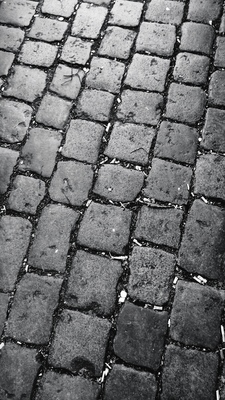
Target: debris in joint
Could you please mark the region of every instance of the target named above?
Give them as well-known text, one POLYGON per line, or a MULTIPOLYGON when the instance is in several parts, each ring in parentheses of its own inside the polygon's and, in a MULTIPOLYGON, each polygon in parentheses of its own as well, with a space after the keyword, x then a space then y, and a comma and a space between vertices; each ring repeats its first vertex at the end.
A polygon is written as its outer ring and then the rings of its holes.
POLYGON ((216 392, 216 400, 220 400, 220 394, 218 389, 216 392))
POLYGON ((193 279, 197 282, 203 285, 205 285, 207 283, 207 279, 203 278, 203 277, 199 275, 197 276, 193 276, 193 279))
POLYGON ((103 383, 108 374, 110 370, 107 366, 103 372, 101 377, 100 377, 98 381, 101 385, 103 383))
POLYGON ((133 242, 139 246, 142 247, 142 244, 135 239, 133 239, 133 242))
POLYGON ((118 301, 120 302, 118 303, 124 303, 126 299, 127 295, 127 292, 124 290, 123 289, 120 293, 120 296, 118 301))
POLYGON ((170 327, 171 322, 169 318, 168 323, 168 327, 170 327))
POLYGON ((163 307, 162 306, 158 306, 156 305, 152 308, 155 310, 162 311, 163 309, 163 307))
POLYGON ((207 199, 203 196, 202 195, 201 199, 204 203, 208 204, 209 203, 207 199))
POLYGON ((127 260, 128 258, 128 256, 112 256, 110 253, 110 258, 116 260, 127 260))
POLYGON ((178 281, 178 277, 175 277, 173 283, 174 288, 175 287, 178 281))
POLYGON ((3 341, 0 345, 0 351, 4 346, 5 345, 3 341))
POLYGON ((93 202, 91 201, 93 200, 89 199, 86 204, 86 207, 90 207, 88 206, 93 202))
POLYGON ((225 334, 224 327, 225 326, 221 325, 221 332, 222 338, 222 342, 225 343, 225 334))

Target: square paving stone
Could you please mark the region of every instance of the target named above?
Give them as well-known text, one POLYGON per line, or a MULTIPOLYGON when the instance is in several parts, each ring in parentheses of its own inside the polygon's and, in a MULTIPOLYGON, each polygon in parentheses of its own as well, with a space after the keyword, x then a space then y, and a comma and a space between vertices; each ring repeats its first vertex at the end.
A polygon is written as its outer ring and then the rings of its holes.
POLYGON ((128 287, 128 292, 132 299, 141 301, 145 303, 149 303, 162 306, 164 304, 168 302, 169 297, 172 286, 172 283, 174 275, 175 263, 175 258, 173 255, 161 250, 144 247, 135 246, 129 261, 130 273, 128 287))
POLYGON ((201 24, 193 22, 185 22, 182 26, 181 31, 182 31, 180 47, 180 50, 185 51, 195 52, 199 52, 208 55, 210 55, 212 51, 213 41, 214 41, 215 33, 213 27, 209 25, 201 24))
POLYGON ((110 60, 105 58, 93 57, 90 66, 90 70, 87 75, 86 80, 86 86, 94 89, 105 90, 113 93, 117 93, 120 91, 122 78, 125 70, 125 65, 122 63, 114 60, 110 60))
POLYGON ((120 261, 110 259, 78 250, 73 261, 71 272, 68 281, 68 287, 65 300, 65 304, 80 309, 91 309, 98 313, 106 315, 111 315, 115 309, 117 294, 116 290, 118 281, 123 271, 120 261))
POLYGON ((36 115, 36 121, 45 125, 53 127, 57 129, 63 129, 64 126, 67 120, 72 106, 72 102, 63 99, 52 95, 47 93, 43 98, 39 107, 38 111, 36 115), (56 112, 57 109, 57 114, 56 112))
POLYGON ((54 74, 53 79, 50 85, 50 90, 58 94, 63 97, 65 97, 71 99, 76 99, 80 91, 82 80, 85 74, 82 70, 74 68, 71 68, 62 64, 59 64, 56 69, 54 74))
POLYGON ((18 0, 9 0, 1 2, 0 7, 0 22, 3 23, 24 27, 29 25, 31 20, 34 15, 38 2, 25 0, 22 1, 18 0))
POLYGON ((211 76, 209 87, 209 103, 210 105, 214 105, 225 106, 225 73, 224 69, 219 71, 215 71, 211 76))
POLYGON ((20 29, 18 28, 9 27, 5 26, 0 26, 0 48, 9 51, 16 52, 19 48, 24 38, 25 33, 20 29))
POLYGON ((102 125, 89 121, 79 119, 71 120, 69 128, 66 135, 66 140, 62 150, 62 155, 69 158, 73 158, 79 161, 85 161, 89 163, 96 163, 97 161, 104 129, 102 125))
POLYGON ((176 31, 175 26, 168 24, 163 24, 147 22, 142 22, 136 43, 136 51, 144 51, 163 56, 172 56, 176 39, 176 31))
POLYGON ((99 170, 98 177, 96 181, 95 185, 93 189, 94 193, 109 199, 116 201, 125 202, 134 201, 141 189, 144 183, 144 174, 140 171, 133 170, 125 168, 119 165, 107 164, 102 166, 99 170))
POLYGON ((148 162, 148 158, 152 142, 155 136, 155 130, 152 128, 143 125, 139 125, 126 123, 116 122, 111 133, 110 137, 109 142, 104 153, 109 157, 113 158, 115 157, 119 159, 123 160, 137 164, 146 165, 148 162))
POLYGON ((78 219, 79 214, 71 209, 61 205, 52 204, 44 208, 40 217, 36 231, 34 236, 34 240, 29 251, 28 263, 34 267, 44 270, 54 270, 62 272, 65 270, 67 258, 67 254, 69 249, 70 234, 78 219))
POLYGON ((211 279, 217 279, 223 282, 224 276, 224 271, 223 273, 224 263, 223 259, 225 252, 225 227, 224 229, 225 214, 224 210, 212 205, 206 204, 199 200, 195 200, 190 210, 186 224, 179 254, 179 265, 190 273, 197 273, 211 279))
POLYGON ((15 167, 17 160, 19 156, 19 152, 6 148, 0 147, 0 195, 4 194, 7 190, 10 183, 10 178, 13 172, 13 168, 15 167))
POLYGON ((225 68, 225 38, 223 37, 217 37, 216 45, 217 45, 215 56, 215 58, 214 65, 217 67, 225 68))
POLYGON ((73 36, 77 36, 86 38, 95 39, 98 37, 108 11, 105 7, 97 7, 86 3, 82 3, 79 8, 77 12, 72 26, 71 33, 73 36))
POLYGON ((2 335, 3 330, 5 321, 6 319, 7 312, 8 306, 9 298, 8 294, 2 293, 0 293, 0 335, 2 335))
POLYGON ((56 172, 54 174, 49 189, 49 193, 52 200, 63 203, 71 205, 81 206, 88 198, 88 194, 90 189, 91 189, 94 173, 91 165, 86 165, 82 163, 74 161, 62 161, 58 163, 56 172))
POLYGON ((66 368, 73 372, 78 372, 82 369, 88 369, 91 375, 100 376, 104 363, 106 348, 109 337, 109 333, 111 326, 108 320, 89 315, 83 314, 81 312, 68 310, 64 310, 61 315, 60 320, 56 328, 55 335, 50 351, 49 362, 55 367, 66 368))
POLYGON ((206 353, 190 349, 184 349, 173 345, 169 345, 166 351, 165 358, 164 368, 162 376, 162 391, 161 398, 162 400, 175 399, 189 400, 198 399, 211 400, 215 398, 215 396, 217 385, 217 377, 219 360, 217 354, 206 353))
POLYGON ((26 66, 16 65, 13 72, 8 79, 8 84, 7 88, 4 92, 4 96, 12 96, 24 100, 28 102, 33 102, 36 98, 41 96, 46 85, 46 78, 47 76, 45 72, 36 68, 30 68, 26 66))
POLYGON ((207 24, 211 21, 215 21, 219 18, 223 3, 223 1, 221 0, 204 0, 204 3, 200 0, 190 0, 188 11, 188 15, 187 18, 193 21, 202 22, 207 24))
POLYGON ((9 101, 5 99, 1 99, 0 104, 0 139, 5 142, 10 143, 14 143, 21 142, 24 138, 27 132, 28 128, 31 118, 32 112, 32 108, 26 104, 13 101, 9 101))
POLYGON ((221 330, 220 330, 223 307, 223 301, 219 291, 210 287, 204 287, 196 283, 181 281, 180 279, 176 286, 176 291, 172 309, 170 333, 172 339, 188 345, 206 347, 214 351, 221 342, 221 330))
POLYGON ((37 173, 48 179, 51 175, 55 165, 55 161, 56 155, 62 139, 62 135, 58 132, 53 130, 49 130, 41 128, 34 128, 29 132, 29 136, 25 144, 22 149, 20 161, 19 165, 19 169, 23 171, 32 171, 37 173))
POLYGON ((128 69, 128 72, 125 80, 125 84, 133 88, 153 91, 162 92, 164 91, 167 74, 169 69, 170 61, 161 58, 149 56, 147 55, 135 54, 131 63, 128 69))
POLYGON ((207 83, 208 74, 209 66, 209 58, 205 56, 184 52, 177 54, 176 62, 173 75, 175 80, 180 82, 186 83, 190 83, 194 85, 203 85, 207 83))
POLYGON ((152 0, 148 6, 145 16, 145 19, 149 21, 156 22, 172 24, 176 25, 180 25, 182 21, 184 9, 184 4, 180 2, 168 0, 152 0))
POLYGON ((0 258, 0 276, 1 274, 0 288, 5 291, 12 291, 20 268, 22 265, 23 258, 25 257, 29 243, 32 227, 31 223, 27 220, 19 217, 3 216, 0 221, 0 245, 1 249, 0 258))
POLYGON ((181 162, 189 164, 194 164, 197 152, 198 140, 198 133, 196 129, 182 124, 174 123, 166 121, 163 121, 160 126, 158 133, 156 142, 154 150, 154 156, 161 158, 170 159, 174 161, 181 162))
POLYGON ((116 0, 116 1, 112 8, 109 18, 109 23, 113 25, 116 25, 130 27, 134 27, 138 26, 140 20, 143 7, 143 4, 139 2, 130 1, 122 0, 116 0))
POLYGON ((61 57, 59 58, 64 61, 73 64, 78 64, 85 65, 90 57, 91 53, 91 50, 92 42, 85 41, 79 38, 75 37, 69 36, 66 41, 62 49, 61 57))
POLYGON ((135 232, 134 234, 137 239, 149 241, 153 243, 178 248, 181 234, 181 224, 183 217, 183 211, 176 209, 172 208, 156 207, 151 208, 146 206, 143 206, 138 214, 138 217, 135 232))
POLYGON ((200 120, 204 112, 205 105, 206 101, 206 97, 205 93, 201 88, 192 86, 182 85, 176 83, 172 83, 169 89, 168 98, 166 108, 166 117, 172 119, 176 121, 194 124, 200 120))
POLYGON ((101 55, 108 56, 112 58, 126 59, 128 58, 136 36, 136 34, 134 31, 115 26, 111 26, 106 29, 105 34, 102 40, 97 54, 101 55), (120 43, 120 46, 117 44, 120 43))
POLYGON ((130 210, 125 209, 112 205, 105 205, 94 203, 92 202, 86 210, 82 221, 80 227, 77 240, 80 245, 100 250, 107 251, 118 254, 125 254, 129 239, 131 219, 132 214, 130 210))
POLYGON ((70 400, 72 395, 72 400, 96 400, 99 393, 100 387, 97 383, 91 381, 80 376, 72 376, 64 374, 63 375, 49 370, 43 376, 40 382, 35 399, 38 400, 70 400))
POLYGON ((122 93, 122 103, 119 105, 117 113, 117 118, 123 122, 127 122, 145 124, 157 125, 161 115, 163 104, 163 97, 158 93, 149 93, 140 91, 128 90, 124 90, 122 93))
POLYGON ((37 360, 38 353, 36 349, 32 349, 20 346, 18 344, 10 343, 6 343, 4 347, 1 350, 0 366, 1 370, 0 379, 0 399, 5 400, 10 398, 27 400, 31 398, 30 397, 32 392, 35 379, 40 365, 37 360))
POLYGON ((139 307, 131 303, 126 302, 119 315, 117 322, 117 332, 114 341, 114 348, 115 354, 128 363, 143 367, 147 367, 155 371, 159 368, 164 347, 164 342, 167 328, 168 314, 167 312, 157 312, 152 310, 139 307))
POLYGON ((202 194, 208 197, 213 197, 225 200, 225 173, 224 175, 225 167, 225 157, 214 154, 204 154, 206 155, 201 155, 197 161, 196 167, 195 178, 194 193, 202 194))
POLYGON ((68 23, 64 21, 60 21, 53 19, 48 18, 44 18, 37 16, 34 21, 31 27, 31 30, 28 32, 27 36, 31 38, 42 40, 48 42, 61 41, 68 26, 68 23))
POLYGON ((212 150, 216 152, 225 152, 225 110, 223 110, 212 108, 208 108, 206 114, 205 120, 205 124, 202 133, 202 137, 201 146, 208 150, 212 150))
POLYGON ((17 175, 13 183, 9 196, 7 203, 8 207, 14 211, 23 212, 31 214, 35 214, 37 210, 38 205, 42 200, 45 194, 45 183, 41 180, 32 178, 27 176, 17 175))
POLYGON ((51 67, 54 62, 58 50, 57 46, 42 42, 35 41, 31 41, 29 40, 24 43, 21 49, 18 60, 22 62, 22 63, 32 65, 46 67, 51 67))
POLYGON ((85 89, 79 98, 78 103, 76 109, 76 114, 79 118, 81 116, 103 122, 107 122, 109 120, 111 108, 112 108, 114 99, 114 95, 110 93, 103 91, 92 89, 85 89))
POLYGON ((112 400, 119 399, 122 395, 124 400, 139 400, 154 399, 156 395, 157 389, 157 385, 155 377, 151 374, 146 372, 137 371, 131 368, 128 368, 122 365, 115 364, 110 372, 110 374, 106 381, 105 389, 104 400, 112 400))
POLYGON ((8 73, 11 67, 14 60, 15 55, 13 53, 2 51, 0 51, 0 76, 6 76, 8 73))
POLYGON ((145 196, 156 199, 160 201, 165 201, 170 202, 176 204, 187 204, 189 196, 189 191, 192 174, 192 170, 191 168, 179 165, 166 161, 160 159, 154 158, 152 162, 152 168, 150 172, 146 181, 146 186, 143 191, 145 196))
POLYGON ((7 323, 6 335, 23 342, 39 344, 43 344, 48 342, 52 326, 52 319, 53 313, 58 304, 59 297, 59 293, 62 283, 62 279, 51 277, 46 277, 35 274, 26 274, 22 279, 19 284, 14 298, 13 303, 7 323))
POLYGON ((44 13, 51 14, 58 16, 62 16, 66 18, 70 17, 74 11, 74 9, 78 2, 78 0, 44 0, 41 11, 44 13))

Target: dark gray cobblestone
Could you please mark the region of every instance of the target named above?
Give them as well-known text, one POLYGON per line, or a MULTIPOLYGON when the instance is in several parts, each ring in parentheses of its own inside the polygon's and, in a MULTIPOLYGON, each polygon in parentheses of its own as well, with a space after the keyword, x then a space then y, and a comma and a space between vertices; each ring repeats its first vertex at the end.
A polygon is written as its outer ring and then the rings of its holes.
POLYGON ((0 8, 0 22, 6 23, 22 27, 27 26, 29 25, 32 18, 35 12, 35 10, 38 4, 38 2, 26 0, 22 2, 19 0, 8 0, 6 1, 1 3, 0 8))
POLYGON ((162 56, 172 56, 173 51, 176 39, 176 33, 175 26, 168 24, 163 24, 147 22, 142 22, 139 33, 137 38, 136 47, 136 51, 143 51, 148 52, 162 56))
POLYGON ((0 147, 0 194, 4 194, 6 192, 10 182, 10 177, 16 164, 17 160, 19 156, 19 152, 6 148, 0 147))
POLYGON ((202 139, 201 146, 206 149, 216 151, 225 152, 225 110, 222 110, 214 108, 208 108, 206 115, 205 122, 202 134, 202 139))
POLYGON ((29 124, 31 119, 32 109, 31 107, 25 104, 7 100, 3 99, 0 102, 0 137, 2 141, 10 143, 14 143, 21 142, 24 138, 27 132, 29 124))

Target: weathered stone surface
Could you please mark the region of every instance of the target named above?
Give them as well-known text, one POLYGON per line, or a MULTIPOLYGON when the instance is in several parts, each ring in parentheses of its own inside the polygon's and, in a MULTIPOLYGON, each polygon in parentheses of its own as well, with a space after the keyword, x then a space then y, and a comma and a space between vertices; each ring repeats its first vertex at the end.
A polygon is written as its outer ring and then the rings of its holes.
POLYGON ((79 38, 75 37, 69 36, 66 41, 63 47, 61 55, 61 60, 68 62, 72 64, 80 64, 85 65, 89 58, 90 58, 92 42, 85 41, 79 38))
POLYGON ((76 16, 73 23, 71 32, 73 36, 78 36, 86 38, 95 39, 97 38, 99 34, 107 14, 107 9, 104 7, 97 7, 86 3, 82 3, 77 11, 76 16))
POLYGON ((210 105, 214 105, 225 106, 225 73, 224 69, 219 71, 215 71, 211 76, 211 78, 209 86, 209 103, 210 105))
POLYGON ((0 51, 0 76, 4 76, 8 74, 9 70, 10 69, 12 64, 14 60, 15 55, 12 53, 7 52, 3 51, 0 51))
POLYGON ((19 59, 22 63, 32 65, 44 67, 51 67, 54 62, 58 50, 57 46, 46 43, 39 41, 31 41, 29 40, 24 43, 21 49, 21 51, 19 55, 19 59))
POLYGON ((3 330, 7 312, 9 298, 8 294, 2 293, 0 293, 0 335, 2 335, 3 330))
POLYGON ((225 167, 225 157, 220 155, 212 154, 206 154, 200 156, 197 160, 195 176, 194 192, 199 194, 203 194, 204 196, 213 197, 225 200, 225 173, 224 175, 225 167))
POLYGON ((0 136, 1 140, 10 143, 15 143, 19 142, 23 140, 27 132, 28 127, 31 119, 32 108, 26 104, 20 103, 18 102, 1 99, 0 104, 0 136))
POLYGON ((225 152, 225 111, 220 109, 212 108, 208 108, 206 113, 205 124, 203 129, 202 136, 201 146, 209 150, 225 152))
POLYGON ((213 21, 217 20, 220 14, 223 2, 222 0, 206 0, 203 2, 200 0, 190 0, 188 12, 188 19, 199 22, 208 23, 211 21, 213 21))
POLYGON ((116 0, 116 1, 111 11, 109 19, 109 23, 113 25, 119 25, 129 27, 136 27, 139 23, 140 20, 143 7, 143 4, 142 4, 138 2, 122 0, 116 0))
POLYGON ((29 25, 32 18, 35 12, 38 2, 34 1, 25 0, 21 2, 20 0, 9 0, 1 2, 0 7, 0 22, 2 23, 6 23, 23 27, 25 27, 29 25))
POLYGON ((57 129, 62 129, 66 122, 70 112, 72 106, 71 102, 47 93, 43 98, 39 107, 38 111, 36 115, 36 121, 45 125, 53 127, 57 129), (55 112, 57 109, 57 113, 55 112))
POLYGON ((156 22, 172 24, 176 25, 180 25, 182 21, 184 9, 184 4, 180 2, 176 1, 164 0, 152 0, 149 4, 145 15, 145 19, 149 21, 156 22))
POLYGON ((44 0, 42 7, 42 12, 44 13, 56 15, 58 16, 59 15, 68 18, 71 16, 74 11, 74 9, 77 4, 78 0, 59 0, 61 1, 55 0, 44 0))
POLYGON ((117 93, 120 91, 121 83, 125 68, 125 65, 122 63, 114 60, 110 60, 105 58, 93 57, 90 66, 90 70, 87 75, 86 80, 86 86, 94 89, 105 90, 113 93, 117 93))
POLYGON ((27 36, 31 38, 42 40, 47 42, 51 42, 63 40, 63 36, 68 26, 68 23, 64 21, 59 21, 48 18, 44 18, 37 16, 34 21, 31 27, 31 29, 28 33, 27 36))
POLYGON ((195 52, 199 52, 207 55, 211 54, 215 34, 212 26, 193 22, 185 22, 182 26, 182 33, 180 46, 180 50, 185 51, 195 52))
POLYGON ((79 117, 83 116, 83 117, 92 119, 103 122, 107 122, 109 118, 111 109, 113 104, 114 98, 113 94, 103 91, 92 89, 85 89, 79 98, 78 103, 76 109, 76 115, 79 117))
POLYGON ((136 35, 134 31, 115 26, 111 26, 106 29, 105 34, 101 42, 98 52, 99 55, 106 55, 112 58, 126 59, 129 57, 132 45, 133 45, 136 35), (118 47, 118 42, 120 44, 118 47))
POLYGON ((54 74, 53 79, 50 85, 50 90, 58 94, 63 97, 65 97, 71 99, 76 99, 79 93, 81 86, 82 80, 84 76, 84 72, 83 71, 76 68, 72 68, 64 65, 63 64, 59 64, 56 69, 54 74))
POLYGON ((136 43, 136 51, 144 51, 159 55, 160 56, 172 56, 175 43, 176 39, 176 31, 175 26, 167 24, 162 24, 150 22, 142 22, 136 43))
POLYGON ((9 27, 5 26, 0 26, 0 48, 9 51, 16 52, 19 48, 24 38, 25 33, 20 29, 18 28, 9 27))
POLYGON ((194 85, 199 85, 206 84, 207 82, 209 66, 209 61, 210 61, 208 57, 190 53, 183 52, 177 54, 176 62, 173 75, 175 80, 182 83, 190 83, 194 85))
POLYGON ((214 64, 216 67, 220 67, 225 68, 225 38, 223 37, 217 37, 217 39, 216 43, 217 47, 215 55, 215 59, 214 64))
POLYGON ((19 156, 19 152, 6 148, 0 147, 0 195, 5 193, 6 192, 10 182, 10 178, 13 172, 13 168, 15 167, 17 160, 19 156))

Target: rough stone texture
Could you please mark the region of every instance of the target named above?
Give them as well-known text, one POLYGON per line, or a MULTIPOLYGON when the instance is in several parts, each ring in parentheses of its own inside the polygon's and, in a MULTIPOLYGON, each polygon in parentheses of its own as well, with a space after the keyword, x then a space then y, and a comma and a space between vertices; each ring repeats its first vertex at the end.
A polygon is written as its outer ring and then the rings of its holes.
POLYGON ((125 84, 133 88, 154 91, 163 92, 167 75, 169 69, 170 61, 161 58, 145 55, 139 54, 135 54, 131 63, 129 67, 127 75, 125 80, 125 84))
POLYGON ((191 22, 185 22, 182 26, 182 33, 180 46, 180 50, 185 51, 195 52, 199 52, 208 55, 210 55, 212 51, 212 47, 215 34, 213 27, 208 25, 191 22))
POLYGON ((65 301, 67 305, 82 309, 93 309, 98 313, 106 315, 110 315, 114 312, 117 296, 116 289, 118 281, 123 270, 119 261, 110 259, 78 250, 72 264, 72 268, 68 282, 68 288, 65 301))
POLYGON ((32 226, 28 220, 17 217, 3 216, 0 221, 0 244, 1 248, 0 259, 0 289, 7 291, 12 291, 20 268, 22 266, 22 262, 27 250, 29 242, 32 226))
POLYGON ((144 174, 140 171, 133 170, 127 169, 119 165, 107 164, 101 167, 99 171, 98 176, 93 191, 97 194, 111 200, 125 202, 134 201, 138 194, 140 192, 144 182, 144 174))
POLYGON ((26 64, 45 67, 49 67, 53 64, 56 57, 57 51, 58 50, 57 46, 42 42, 35 41, 31 41, 29 40, 24 43, 18 58, 21 62, 26 64))
POLYGON ((117 93, 120 91, 121 83, 125 68, 124 64, 120 62, 114 60, 110 60, 105 58, 93 57, 90 66, 90 70, 87 75, 86 80, 86 86, 95 89, 105 90, 113 93, 117 93))
POLYGON ((44 0, 42 7, 42 12, 45 13, 56 15, 58 16, 59 15, 68 18, 71 16, 74 11, 75 6, 76 6, 78 1, 76 0, 44 0))
POLYGON ((121 398, 125 400, 138 400, 155 399, 157 388, 157 384, 154 376, 150 373, 137 371, 133 369, 120 365, 115 364, 109 376, 106 381, 105 390, 104 400, 113 400, 121 398))
POLYGON ((20 65, 16 65, 13 72, 8 79, 8 88, 4 91, 4 95, 8 96, 12 96, 29 102, 33 102, 37 97, 41 96, 46 85, 46 74, 45 72, 35 68, 31 68, 20 65))
POLYGON ((0 22, 2 23, 6 23, 23 27, 28 26, 35 12, 35 10, 39 2, 24 0, 25 1, 15 0, 9 0, 1 2, 0 7, 0 22))
POLYGON ((200 56, 200 55, 184 52, 182 53, 178 53, 177 57, 173 75, 175 80, 180 82, 186 83, 190 83, 194 85, 203 85, 207 83, 208 72, 209 68, 209 58, 205 56, 200 56))
POLYGON ((35 179, 27 176, 17 175, 13 183, 9 196, 7 203, 9 208, 15 211, 28 213, 31 214, 35 214, 38 206, 45 194, 45 183, 39 179, 35 179))
POLYGON ((62 161, 58 163, 56 172, 55 172, 49 188, 49 193, 51 198, 55 201, 71 205, 81 206, 83 202, 87 200, 89 191, 91 188, 94 174, 92 166, 83 164, 79 162, 73 161, 62 161))
POLYGON ((72 376, 59 374, 55 372, 51 371, 47 371, 43 376, 38 389, 37 394, 35 398, 37 400, 75 400, 96 400, 99 392, 100 386, 96 383, 78 376, 72 376))
POLYGON ((187 18, 193 21, 206 23, 217 20, 220 15, 221 9, 223 4, 223 0, 204 0, 204 3, 200 0, 190 0, 187 18))
POLYGON ((194 399, 211 400, 215 398, 217 383, 218 357, 216 354, 208 353, 204 353, 196 350, 179 348, 173 345, 169 345, 166 351, 164 369, 162 377, 162 391, 161 398, 162 400, 175 399, 190 400, 194 399))
POLYGON ((215 350, 221 341, 221 332, 220 330, 223 307, 223 302, 219 291, 213 288, 200 286, 201 285, 194 283, 179 280, 176 286, 176 291, 172 309, 170 333, 172 339, 183 343, 186 345, 191 345, 204 347, 215 350))
POLYGON ((157 93, 151 93, 138 91, 124 90, 122 93, 122 103, 118 106, 117 117, 124 122, 142 123, 146 124, 157 125, 161 115, 161 111, 163 106, 163 99, 161 95, 157 93))
POLYGON ((196 129, 186 125, 163 121, 160 126, 158 133, 156 142, 154 150, 154 154, 156 157, 170 159, 174 161, 192 164, 195 162, 197 152, 198 140, 198 133, 196 129))
POLYGON ((168 312, 156 312, 152 310, 139 307, 130 303, 125 303, 125 304, 120 313, 117 322, 117 332, 114 341, 114 350, 117 355, 125 361, 132 364, 149 368, 155 371, 159 368, 164 345, 164 339, 167 328, 168 312))
POLYGON ((205 124, 203 129, 202 136, 201 146, 206 149, 216 151, 225 152, 225 111, 223 110, 212 108, 208 108, 206 113, 205 124))
POLYGON ((6 192, 10 182, 10 178, 19 156, 19 152, 6 148, 4 148, 0 147, 0 195, 5 193, 6 192))
POLYGON ((9 51, 16 52, 19 48, 24 38, 25 33, 20 29, 18 28, 9 27, 5 26, 0 26, 0 48, 9 51))
POLYGON ((72 35, 86 38, 95 39, 97 38, 100 32, 102 26, 107 14, 108 10, 104 7, 97 7, 86 3, 82 3, 79 8, 76 14, 72 27, 72 35))
POLYGON ((84 76, 84 72, 81 70, 75 68, 71 68, 62 64, 59 64, 56 69, 54 74, 53 79, 50 85, 50 90, 58 94, 63 97, 65 97, 71 99, 76 99, 79 93, 81 86, 82 80, 84 76))
POLYGON ((181 245, 179 256, 179 262, 180 266, 190 272, 197 273, 212 279, 224 280, 224 276, 223 269, 224 265, 225 241, 225 227, 224 229, 225 214, 223 210, 215 206, 209 205, 204 203, 199 200, 195 200, 193 205, 189 213, 185 228, 185 231, 181 245))
POLYGON ((81 39, 76 37, 69 36, 66 41, 62 49, 61 58, 64 61, 73 64, 78 64, 85 65, 89 58, 90 58, 91 50, 92 43, 81 39))
POLYGON ((116 157, 116 158, 127 161, 137 164, 146 165, 148 162, 148 157, 153 139, 155 135, 155 130, 149 127, 143 125, 129 124, 125 124, 120 122, 116 122, 111 133, 110 139, 108 144, 104 153, 108 156, 112 158, 116 157))
POLYGON ((34 21, 31 27, 31 30, 28 32, 27 36, 31 38, 42 40, 48 42, 61 41, 66 30, 68 26, 67 22, 62 21, 62 22, 58 21, 54 19, 46 18, 44 18, 37 16, 34 21))
POLYGON ((146 51, 155 54, 163 56, 172 56, 175 43, 176 39, 176 31, 175 26, 167 24, 152 23, 146 22, 142 22, 136 43, 136 51, 146 51))
POLYGON ((97 161, 104 129, 102 125, 89 121, 81 120, 80 118, 75 120, 71 120, 70 126, 67 132, 66 136, 66 140, 62 150, 62 155, 69 158, 73 158, 79 161, 84 161, 90 163, 96 163, 97 161))
POLYGON ((40 365, 37 360, 37 350, 25 348, 13 343, 6 343, 4 347, 1 350, 0 366, 1 370, 0 379, 0 398, 3 400, 7 400, 11 397, 11 398, 16 400, 18 399, 29 400, 31 395, 32 390, 35 378, 40 365))
POLYGON ((222 71, 215 71, 211 76, 211 78, 209 86, 209 101, 210 105, 214 105, 225 106, 225 70, 220 70, 222 71))
POLYGON ((149 241, 156 244, 170 246, 178 249, 180 238, 181 233, 180 229, 183 216, 183 211, 174 208, 154 207, 151 208, 144 205, 139 212, 134 235, 137 239, 149 241))
POLYGON ((168 23, 169 24, 180 25, 182 21, 184 9, 184 5, 180 2, 167 0, 154 0, 149 3, 145 16, 145 19, 154 22, 168 23))
POLYGON ((147 303, 155 304, 160 306, 164 304, 168 301, 172 284, 174 274, 175 262, 174 256, 161 250, 144 247, 135 246, 130 257, 130 272, 128 288, 128 292, 132 299, 141 301, 147 303))
POLYGON ((9 70, 10 69, 12 64, 14 60, 15 55, 12 53, 7 52, 3 51, 0 51, 0 76, 4 76, 8 74, 9 70))
POLYGON ((138 26, 140 20, 143 7, 143 4, 142 4, 138 2, 122 0, 116 0, 115 4, 114 4, 110 13, 109 19, 109 23, 113 25, 116 25, 130 27, 134 27, 138 26))
POLYGON ((38 276, 37 274, 26 274, 19 283, 14 299, 12 307, 7 323, 6 334, 15 339, 23 342, 39 344, 43 344, 48 342, 52 325, 52 317, 54 310, 57 306, 60 288, 62 284, 62 279, 60 278, 38 276))
POLYGON ((47 93, 42 100, 36 115, 36 121, 45 125, 53 127, 57 129, 62 129, 66 122, 70 112, 72 106, 71 102, 52 95, 47 93), (57 109, 57 113, 55 112, 57 109))
POLYGON ((214 154, 204 154, 206 155, 201 155, 197 161, 196 167, 195 178, 194 192, 199 194, 203 194, 205 196, 217 198, 225 200, 225 173, 224 175, 225 168, 225 157, 214 154))
POLYGON ((101 42, 98 52, 99 55, 106 55, 112 58, 126 59, 128 58, 136 36, 136 34, 134 31, 115 26, 111 26, 106 29, 105 34, 101 42), (118 42, 120 44, 118 47, 118 42))
POLYGON ((78 103, 76 109, 76 115, 79 117, 83 116, 84 117, 93 119, 98 121, 107 122, 109 118, 114 99, 114 96, 110 93, 98 90, 90 89, 85 89, 79 98, 78 103))
POLYGON ((0 139, 5 142, 10 143, 14 143, 21 142, 24 138, 27 132, 28 127, 31 120, 32 108, 26 104, 21 103, 13 101, 9 101, 1 98, 0 105, 0 139))
POLYGON ((189 196, 189 191, 192 172, 191 168, 179 165, 155 158, 154 158, 152 162, 152 168, 150 172, 146 181, 146 186, 143 191, 146 196, 150 198, 154 198, 160 201, 165 201, 177 204, 187 204, 189 196))
POLYGON ((206 97, 205 92, 201 88, 192 86, 182 85, 176 83, 172 83, 169 88, 168 99, 166 109, 166 117, 182 122, 193 124, 200 120, 204 112, 206 97))
POLYGON ((58 132, 53 130, 49 130, 41 128, 34 128, 30 131, 28 139, 22 149, 21 156, 21 160, 19 165, 19 169, 23 171, 29 170, 37 173, 47 178, 51 176, 55 163, 56 154, 59 147, 62 139, 62 135, 58 132))
POLYGON ((215 55, 215 59, 214 64, 216 67, 220 67, 225 68, 225 38, 223 37, 217 37, 217 39, 216 43, 217 47, 215 55))
POLYGON ((99 6, 106 6, 107 8, 108 4, 109 6, 110 0, 87 0, 84 2, 91 3, 92 3, 99 6))
POLYGON ((225 33, 225 13, 224 11, 221 19, 221 21, 219 29, 219 33, 225 33))
POLYGON ((111 324, 105 319, 101 319, 97 317, 89 315, 86 315, 76 311, 64 310, 61 315, 60 320, 56 328, 55 336, 50 351, 49 362, 56 367, 61 367, 66 368, 74 372, 84 369, 88 369, 91 375, 100 376, 103 366, 106 348, 108 340, 111 324))
POLYGON ((8 305, 9 298, 8 294, 2 293, 0 293, 0 337, 2 334, 6 317, 8 305))
POLYGON ((80 214, 64 206, 51 204, 43 209, 42 213, 39 220, 37 229, 34 237, 34 241, 29 252, 28 263, 36 268, 40 268, 43 270, 49 270, 64 271, 66 266, 67 254, 69 247, 69 243, 71 231, 74 227, 80 214))
POLYGON ((224 362, 223 364, 223 368, 221 377, 220 382, 220 386, 219 391, 220 395, 220 399, 223 400, 225 399, 225 371, 224 362))
POLYGON ((119 254, 125 254, 129 238, 131 218, 131 211, 112 205, 105 205, 94 203, 92 202, 87 209, 82 220, 78 234, 78 238, 77 240, 80 245, 86 246, 92 248, 119 254))

